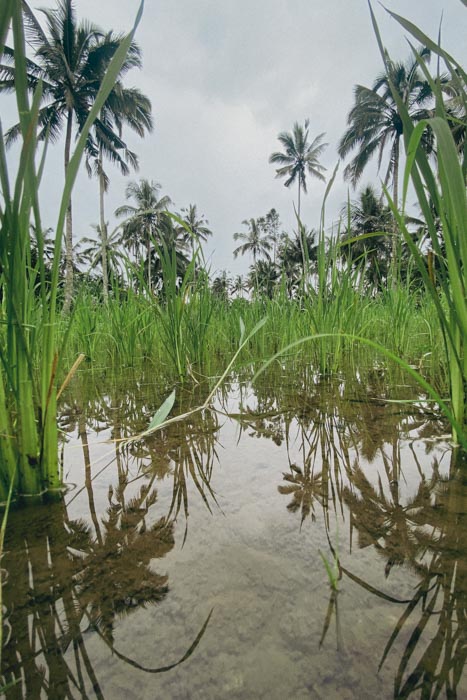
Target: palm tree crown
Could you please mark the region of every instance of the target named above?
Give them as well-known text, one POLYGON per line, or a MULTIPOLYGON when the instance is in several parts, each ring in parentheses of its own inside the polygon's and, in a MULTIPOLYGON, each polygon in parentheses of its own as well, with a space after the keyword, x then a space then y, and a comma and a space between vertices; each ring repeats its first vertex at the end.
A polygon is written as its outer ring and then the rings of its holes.
MULTIPOLYGON (((378 75, 371 89, 357 84, 354 90, 355 102, 347 117, 348 127, 338 146, 338 152, 341 158, 346 158, 352 151, 356 151, 356 155, 345 168, 344 175, 355 187, 367 165, 375 154, 378 159, 378 168, 381 166, 385 152, 389 147, 389 161, 384 179, 385 185, 392 179, 395 203, 397 206, 400 139, 403 133, 403 123, 393 96, 391 84, 407 107, 413 121, 416 122, 429 116, 427 105, 432 100, 432 89, 421 73, 417 59, 414 57, 406 63, 401 62, 395 63, 388 59, 388 71, 378 75)), ((424 60, 429 60, 430 54, 429 49, 421 48, 418 56, 424 60)))
POLYGON ((342 208, 342 219, 347 219, 350 225, 344 233, 341 244, 342 255, 353 264, 359 265, 363 260, 366 264, 365 276, 369 284, 376 288, 381 285, 388 272, 388 264, 391 247, 389 235, 393 229, 392 215, 389 207, 383 203, 382 199, 372 185, 368 185, 359 192, 358 199, 349 203, 342 208), (364 234, 376 234, 368 237, 364 234))
POLYGON ((300 218, 300 191, 307 192, 306 177, 307 173, 311 176, 324 181, 323 171, 326 169, 320 164, 319 159, 328 144, 322 143, 324 133, 317 136, 310 145, 308 141, 309 130, 308 132, 309 122, 307 118, 302 126, 296 122, 291 133, 287 132, 279 132, 278 139, 284 148, 284 152, 275 152, 270 155, 269 162, 280 166, 276 171, 276 178, 286 177, 284 185, 289 188, 294 182, 298 181, 298 215, 300 218))
POLYGON ((248 231, 234 233, 234 241, 244 241, 241 245, 236 248, 233 252, 235 259, 239 254, 243 255, 247 253, 253 254, 254 264, 256 264, 257 256, 264 255, 267 259, 271 258, 269 254, 272 247, 271 243, 267 237, 262 235, 262 231, 257 221, 253 218, 243 221, 242 224, 248 227, 248 231))
POLYGON ((208 227, 209 222, 203 215, 199 215, 198 213, 196 204, 191 204, 186 208, 182 208, 181 211, 183 215, 182 219, 186 227, 181 232, 186 243, 191 245, 192 251, 194 251, 195 246, 201 242, 201 241, 206 242, 208 237, 212 235, 212 231, 208 227))
POLYGON ((117 217, 125 216, 128 220, 124 222, 122 238, 134 251, 136 259, 140 258, 141 247, 144 246, 146 250, 148 275, 147 279, 149 288, 151 288, 151 267, 150 263, 151 253, 151 243, 161 225, 162 219, 172 200, 166 195, 158 197, 162 186, 158 183, 142 178, 139 182, 131 181, 126 188, 125 195, 127 200, 134 199, 135 205, 127 204, 120 207, 114 212, 117 217))

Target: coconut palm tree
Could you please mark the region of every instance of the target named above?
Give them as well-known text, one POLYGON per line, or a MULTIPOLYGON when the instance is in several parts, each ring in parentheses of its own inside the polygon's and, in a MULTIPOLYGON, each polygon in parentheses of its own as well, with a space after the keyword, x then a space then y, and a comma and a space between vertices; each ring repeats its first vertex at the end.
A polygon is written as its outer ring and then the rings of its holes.
POLYGON ((122 270, 122 264, 125 260, 125 256, 120 248, 121 238, 121 234, 118 228, 108 235, 108 226, 106 223, 105 232, 103 236, 100 225, 93 225, 92 228, 96 231, 97 239, 88 237, 83 237, 80 241, 81 246, 84 246, 80 256, 88 263, 89 269, 101 267, 103 280, 103 299, 107 302, 109 283, 112 278, 118 278, 122 270), (104 280, 104 275, 107 275, 107 280, 104 280), (104 291, 107 288, 107 297, 104 291))
POLYGON ((276 253, 280 240, 281 235, 279 232, 281 225, 279 214, 273 207, 264 217, 260 217, 257 222, 264 234, 270 241, 273 247, 273 262, 276 263, 276 253))
MULTIPOLYGON (((138 157, 127 145, 122 139, 123 126, 127 126, 142 138, 146 132, 152 131, 153 125, 151 113, 151 101, 136 88, 124 88, 120 77, 132 66, 141 67, 141 52, 137 46, 133 44, 132 51, 122 68, 119 77, 101 111, 100 116, 94 124, 94 135, 97 146, 97 156, 93 147, 88 149, 87 167, 90 173, 89 154, 92 158, 94 171, 99 181, 99 199, 100 227, 102 242, 103 296, 106 302, 108 297, 107 251, 109 247, 106 240, 108 235, 104 207, 104 196, 108 189, 109 180, 104 168, 104 158, 117 166, 122 175, 128 176, 131 168, 138 171, 138 157)), ((117 41, 122 39, 118 36, 117 41)))
POLYGON ((274 289, 277 284, 279 277, 279 273, 276 265, 270 259, 264 260, 259 259, 255 265, 250 267, 249 282, 249 287, 253 289, 258 295, 262 295, 271 299, 274 293, 274 289))
MULTIPOLYGON (((88 21, 78 23, 73 0, 58 0, 56 8, 41 10, 45 18, 44 30, 27 3, 23 0, 27 41, 34 51, 33 59, 28 62, 28 80, 30 89, 35 90, 40 79, 42 83, 42 101, 38 118, 39 128, 39 139, 49 138, 51 142, 57 141, 65 129, 64 165, 66 173, 70 159, 73 130, 81 131, 100 87, 107 68, 123 37, 112 33, 107 33, 88 21)), ((98 171, 102 172, 102 155, 109 157, 121 167, 127 163, 134 164, 135 158, 121 138, 121 129, 124 124, 141 134, 152 126, 150 118, 150 102, 137 90, 124 90, 120 79, 132 66, 141 66, 140 49, 132 43, 113 90, 101 112, 101 118, 97 120, 87 142, 87 158, 101 159, 98 171)), ((70 200, 66 220, 65 248, 66 258, 64 311, 68 310, 71 304, 73 285, 73 242, 72 205, 70 200)), ((13 91, 15 74, 13 49, 6 47, 2 57, 3 61, 0 67, 0 91, 13 91)), ((18 123, 8 131, 6 137, 7 144, 12 142, 20 135, 20 128, 18 123)))
POLYGON ((196 204, 191 204, 186 208, 182 208, 181 211, 184 216, 181 217, 186 227, 181 232, 186 242, 191 244, 192 256, 194 256, 194 252, 196 245, 199 245, 201 241, 206 242, 208 237, 212 235, 212 231, 208 227, 209 222, 204 215, 199 215, 198 213, 196 204))
POLYGON ((304 245, 309 261, 316 262, 317 259, 318 247, 316 240, 316 233, 313 229, 308 231, 306 227, 302 227, 302 233, 294 232, 293 239, 287 235, 283 237, 278 253, 278 261, 280 265, 288 269, 293 265, 301 265, 302 248, 304 245))
POLYGON ((269 259, 272 246, 268 238, 262 234, 262 230, 257 220, 252 218, 241 223, 248 228, 247 232, 238 232, 234 233, 234 240, 243 242, 233 252, 235 259, 239 254, 243 255, 251 252, 255 266, 258 256, 264 256, 269 259))
POLYGON ((222 270, 217 277, 213 280, 212 285, 212 291, 215 296, 224 301, 227 301, 229 296, 229 290, 231 285, 231 281, 226 271, 222 270))
POLYGON ((445 105, 447 116, 456 145, 461 158, 463 158, 464 170, 467 168, 467 158, 465 154, 465 139, 467 124, 467 87, 465 79, 457 72, 456 76, 447 81, 444 86, 444 91, 447 95, 447 99, 445 105))
POLYGON ((298 185, 298 200, 297 213, 300 220, 300 213, 301 191, 307 192, 306 174, 324 181, 323 171, 326 169, 320 164, 319 159, 328 144, 322 143, 325 133, 318 135, 310 144, 308 140, 309 119, 306 119, 303 126, 295 122, 292 132, 282 132, 277 136, 285 152, 275 152, 270 155, 269 162, 280 166, 276 171, 276 178, 286 178, 284 185, 288 188, 297 181, 298 185))
POLYGON ((152 287, 151 253, 151 241, 155 237, 163 216, 172 200, 166 195, 158 197, 162 186, 158 183, 143 178, 139 182, 131 181, 127 186, 125 194, 127 200, 134 199, 135 205, 126 204, 118 208, 115 212, 116 217, 124 216, 128 219, 123 225, 122 240, 132 248, 138 262, 140 258, 141 245, 146 249, 147 271, 147 283, 150 291, 152 287))
POLYGON ((234 279, 231 286, 231 292, 243 298, 243 293, 248 291, 249 287, 248 282, 244 279, 242 275, 237 275, 234 279))
MULTIPOLYGON (((385 153, 389 152, 388 163, 384 177, 385 186, 392 180, 394 204, 398 205, 398 181, 400 161, 400 140, 403 134, 403 123, 398 111, 391 87, 392 86, 406 106, 414 123, 429 116, 428 108, 432 100, 432 91, 428 81, 424 79, 416 57, 412 56, 406 63, 387 60, 387 71, 377 76, 371 88, 356 84, 354 91, 354 104, 347 117, 348 127, 338 145, 338 153, 343 160, 352 152, 357 153, 344 170, 344 175, 355 187, 368 164, 375 155, 378 160, 378 168, 381 167, 385 153)), ((429 61, 431 52, 425 48, 421 48, 418 53, 418 58, 429 61)), ((428 137, 424 137, 426 149, 430 148, 428 137)))
POLYGON ((342 239, 342 254, 353 265, 358 264, 364 257, 367 265, 365 272, 368 281, 374 286, 380 286, 382 279, 386 276, 390 252, 389 235, 393 229, 392 217, 389 207, 384 204, 372 185, 368 185, 360 191, 358 199, 351 202, 342 208, 342 220, 348 219, 350 226, 345 232, 342 239), (379 233, 368 238, 362 238, 366 234, 379 233))
MULTIPOLYGON (((253 256, 253 271, 255 272, 257 268, 257 260, 258 256, 263 255, 270 261, 270 253, 272 245, 268 237, 263 235, 261 226, 256 219, 252 218, 241 223, 249 228, 247 232, 238 232, 234 233, 234 240, 244 242, 233 251, 235 259, 239 254, 243 255, 250 252, 253 256)), ((258 287, 258 280, 256 276, 256 290, 258 287)))

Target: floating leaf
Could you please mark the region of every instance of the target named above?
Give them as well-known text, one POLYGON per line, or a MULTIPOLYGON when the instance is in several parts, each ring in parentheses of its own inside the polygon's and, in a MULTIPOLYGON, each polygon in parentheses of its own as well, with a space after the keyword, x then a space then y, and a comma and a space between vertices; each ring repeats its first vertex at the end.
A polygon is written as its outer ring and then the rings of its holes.
POLYGON ((150 423, 148 430, 149 431, 153 430, 165 421, 173 406, 175 401, 175 390, 174 390, 155 413, 150 423))

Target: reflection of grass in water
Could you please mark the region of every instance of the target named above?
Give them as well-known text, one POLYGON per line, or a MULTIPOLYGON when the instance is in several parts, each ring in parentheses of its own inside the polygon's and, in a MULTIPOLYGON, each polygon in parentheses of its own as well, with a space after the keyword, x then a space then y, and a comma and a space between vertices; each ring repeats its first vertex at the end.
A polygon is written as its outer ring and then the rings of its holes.
MULTIPOLYGON (((3 584, 4 586, 3 577, 3 570, 2 565, 4 541, 10 506, 13 492, 14 482, 14 474, 11 480, 6 503, 2 518, 2 521, 0 531, 0 668, 1 668, 3 644, 3 584)), ((0 685, 0 692, 4 693, 10 688, 17 684, 18 680, 17 680, 5 685, 0 685)))

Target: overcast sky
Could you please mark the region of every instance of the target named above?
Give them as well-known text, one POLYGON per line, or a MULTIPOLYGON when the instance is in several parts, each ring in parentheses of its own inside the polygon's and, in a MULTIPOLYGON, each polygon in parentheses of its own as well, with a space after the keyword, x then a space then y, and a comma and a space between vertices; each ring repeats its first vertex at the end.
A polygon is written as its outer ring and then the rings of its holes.
MULTIPOLYGON (((146 0, 144 15, 135 37, 143 52, 143 71, 130 71, 124 84, 141 88, 152 101, 155 129, 142 141, 128 132, 123 136, 139 155, 141 169, 130 178, 146 177, 160 183, 179 209, 193 202, 208 219, 214 234, 207 248, 212 273, 225 267, 232 275, 245 272, 252 260, 233 260, 233 232, 243 230, 242 220, 263 215, 273 206, 278 210, 284 229, 290 231, 294 224, 293 202, 297 189, 287 190, 268 161, 269 155, 280 147, 276 135, 309 117, 311 139, 323 131, 329 146, 321 159, 329 175, 338 161, 336 145, 345 128, 355 83, 370 85, 382 68, 366 0, 168 0, 146 0)), ((386 6, 416 23, 435 39, 443 12, 443 45, 462 62, 466 60, 467 10, 460 0, 387 0, 386 6)), ((137 0, 75 0, 78 17, 89 19, 103 28, 122 31, 130 29, 139 4, 137 0)), ((73 194, 76 238, 92 235, 91 224, 98 222, 98 185, 83 174, 78 181, 73 194)), ((55 225, 62 174, 63 144, 51 149, 41 195, 44 221, 49 227, 55 225)), ((385 44, 394 59, 406 59, 410 51, 402 28, 375 3, 375 9, 385 44)), ((325 184, 308 179, 308 194, 302 201, 302 217, 307 226, 317 228, 325 184)), ((123 203, 126 180, 109 167, 111 182, 106 208, 111 230, 116 223, 112 212, 123 203)), ((347 185, 339 175, 327 203, 327 225, 337 218, 340 208, 347 197, 347 185)), ((5 128, 14 120, 11 101, 3 99, 2 116, 5 128)), ((32 2, 33 7, 54 6, 54 1, 32 2)), ((378 179, 374 169, 361 184, 378 179)))

